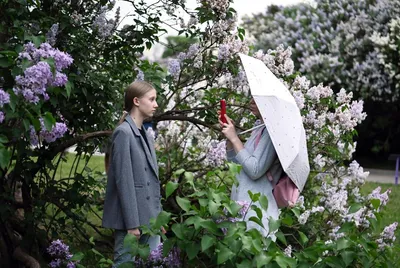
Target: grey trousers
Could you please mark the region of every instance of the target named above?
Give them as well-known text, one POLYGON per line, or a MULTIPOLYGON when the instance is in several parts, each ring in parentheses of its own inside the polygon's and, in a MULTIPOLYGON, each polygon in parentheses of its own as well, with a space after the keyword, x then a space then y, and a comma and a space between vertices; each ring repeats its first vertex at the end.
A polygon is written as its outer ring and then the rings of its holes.
MULTIPOLYGON (((131 261, 134 261, 134 258, 129 254, 127 254, 128 250, 127 248, 124 248, 124 239, 128 231, 124 230, 115 230, 115 235, 114 256, 114 263, 113 268, 117 267, 123 263, 131 261)), ((148 244, 150 248, 150 250, 153 250, 157 248, 157 247, 160 243, 160 236, 154 236, 142 235, 139 240, 140 245, 141 244, 148 244)))

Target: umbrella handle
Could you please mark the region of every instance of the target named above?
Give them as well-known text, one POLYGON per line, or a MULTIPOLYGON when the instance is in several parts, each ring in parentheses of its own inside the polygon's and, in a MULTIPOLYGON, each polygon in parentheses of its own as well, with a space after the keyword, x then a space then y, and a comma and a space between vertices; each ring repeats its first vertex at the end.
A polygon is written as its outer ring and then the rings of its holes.
POLYGON ((254 127, 244 131, 238 133, 237 135, 241 135, 254 130, 262 127, 266 125, 265 124, 261 124, 259 125, 258 125, 254 127))

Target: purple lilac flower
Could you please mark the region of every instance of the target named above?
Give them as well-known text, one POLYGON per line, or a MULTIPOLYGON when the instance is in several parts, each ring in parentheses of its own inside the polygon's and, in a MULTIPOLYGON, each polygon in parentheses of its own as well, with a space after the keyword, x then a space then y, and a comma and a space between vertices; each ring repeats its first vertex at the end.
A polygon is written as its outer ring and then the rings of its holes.
POLYGON ((16 80, 17 88, 13 91, 17 94, 21 93, 27 101, 34 103, 38 103, 38 95, 44 95, 46 91, 46 87, 52 79, 52 73, 49 64, 45 62, 40 62, 26 69, 24 73, 24 77, 20 76, 16 76, 16 80))
POLYGON ((57 72, 55 77, 52 83, 53 86, 63 86, 67 83, 68 79, 67 75, 63 73, 57 72))
POLYGON ((46 36, 46 40, 49 44, 53 46, 54 45, 56 41, 56 37, 58 33, 59 27, 59 23, 55 23, 57 24, 53 24, 50 29, 47 33, 46 36))
POLYGON ((1 88, 0 89, 0 107, 3 107, 5 103, 6 104, 10 102, 10 95, 1 88))
POLYGON ((61 266, 61 261, 60 259, 56 259, 52 261, 51 261, 49 265, 51 268, 57 268, 61 266))
POLYGON ((67 264, 67 268, 75 268, 76 266, 77 265, 73 262, 68 262, 67 264))
POLYGON ((173 59, 169 61, 168 66, 168 72, 176 79, 178 78, 181 70, 180 66, 180 62, 178 60, 174 59, 173 59))
POLYGON ((0 123, 2 123, 4 121, 5 117, 4 113, 1 111, 0 112, 0 123))
POLYGON ((236 203, 242 207, 239 212, 238 215, 239 216, 242 218, 246 215, 247 211, 249 210, 250 204, 248 201, 236 201, 236 203))
POLYGON ((160 243, 157 247, 157 248, 151 251, 149 256, 146 262, 142 259, 138 257, 135 261, 135 266, 138 267, 168 267, 170 268, 181 267, 180 258, 180 249, 175 247, 170 250, 169 254, 165 257, 163 257, 163 243, 160 243))
POLYGON ((35 129, 31 124, 30 129, 30 139, 31 145, 35 146, 39 144, 39 139, 36 133, 35 129))
MULTIPOLYGON (((59 240, 52 241, 51 245, 47 248, 47 252, 53 257, 55 257, 65 259, 70 259, 72 256, 69 251, 69 246, 64 243, 63 241, 58 239, 59 240)), ((59 260, 60 259, 56 259, 55 261, 59 260)))
POLYGON ((54 142, 56 139, 60 138, 66 133, 68 129, 65 123, 56 122, 56 123, 50 131, 47 130, 44 124, 44 122, 42 118, 40 118, 41 127, 40 136, 48 143, 54 142))

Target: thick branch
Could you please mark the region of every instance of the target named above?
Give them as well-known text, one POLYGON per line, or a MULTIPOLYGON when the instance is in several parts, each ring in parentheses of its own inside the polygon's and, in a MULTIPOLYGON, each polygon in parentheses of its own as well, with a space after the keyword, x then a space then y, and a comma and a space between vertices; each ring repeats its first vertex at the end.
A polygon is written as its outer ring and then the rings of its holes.
POLYGON ((17 247, 14 251, 13 256, 14 259, 19 261, 25 265, 26 266, 32 268, 40 268, 40 265, 38 261, 34 258, 23 251, 21 247, 17 247))
POLYGON ((51 159, 59 153, 64 151, 68 148, 78 143, 79 142, 84 141, 88 139, 100 137, 109 136, 111 135, 113 131, 111 130, 106 130, 104 131, 99 131, 80 135, 73 138, 64 142, 65 143, 60 144, 51 150, 52 154, 52 155, 51 159))

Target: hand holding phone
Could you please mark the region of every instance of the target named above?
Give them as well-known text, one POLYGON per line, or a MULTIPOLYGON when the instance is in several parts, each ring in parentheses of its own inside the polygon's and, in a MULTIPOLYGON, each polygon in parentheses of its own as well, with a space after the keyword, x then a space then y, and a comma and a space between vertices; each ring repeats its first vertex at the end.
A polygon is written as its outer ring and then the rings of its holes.
POLYGON ((220 119, 223 123, 227 123, 227 121, 225 117, 226 111, 226 102, 223 98, 221 101, 220 99, 220 119))

